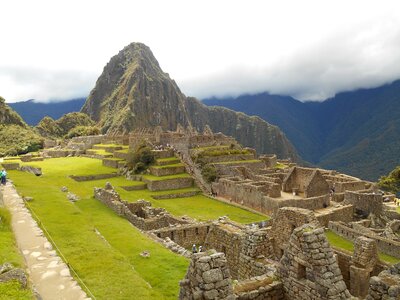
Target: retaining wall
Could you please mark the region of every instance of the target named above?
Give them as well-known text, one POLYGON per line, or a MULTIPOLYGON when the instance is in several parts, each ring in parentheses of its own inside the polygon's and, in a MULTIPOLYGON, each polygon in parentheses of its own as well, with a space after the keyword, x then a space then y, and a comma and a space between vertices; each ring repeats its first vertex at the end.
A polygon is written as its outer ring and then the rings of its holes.
POLYGON ((186 177, 182 178, 175 178, 163 180, 148 180, 144 179, 144 180, 147 184, 147 188, 151 191, 155 191, 168 190, 175 189, 188 188, 193 186, 193 178, 189 177, 186 177))

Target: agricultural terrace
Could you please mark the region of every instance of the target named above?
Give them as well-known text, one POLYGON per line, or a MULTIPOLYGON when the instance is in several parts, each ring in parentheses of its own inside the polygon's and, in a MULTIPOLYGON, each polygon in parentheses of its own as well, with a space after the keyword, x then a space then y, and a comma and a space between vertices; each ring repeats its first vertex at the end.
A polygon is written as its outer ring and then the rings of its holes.
POLYGON ((41 167, 43 175, 39 177, 20 171, 9 171, 9 175, 21 195, 33 197, 33 201, 26 204, 39 219, 41 226, 45 227, 70 265, 97 299, 130 299, 134 294, 137 299, 176 299, 179 291, 179 282, 184 276, 189 262, 184 258, 166 249, 146 236, 124 219, 93 198, 93 187, 103 187, 108 180, 121 195, 122 199, 133 201, 144 199, 150 201, 154 206, 163 207, 176 216, 186 215, 199 220, 214 219, 225 214, 237 222, 248 223, 263 220, 265 216, 253 213, 246 210, 217 201, 198 194, 192 197, 163 200, 156 200, 152 198, 155 194, 170 193, 174 191, 152 192, 146 189, 134 191, 127 191, 120 186, 139 185, 144 182, 129 181, 122 176, 100 180, 77 182, 68 176, 73 175, 89 175, 115 173, 116 169, 103 166, 101 160, 77 157, 51 159, 20 164, 41 167), (60 190, 65 185, 69 191, 79 196, 80 200, 74 203, 67 200, 66 194, 60 190), (150 258, 145 258, 139 254, 144 251, 150 251, 150 258))

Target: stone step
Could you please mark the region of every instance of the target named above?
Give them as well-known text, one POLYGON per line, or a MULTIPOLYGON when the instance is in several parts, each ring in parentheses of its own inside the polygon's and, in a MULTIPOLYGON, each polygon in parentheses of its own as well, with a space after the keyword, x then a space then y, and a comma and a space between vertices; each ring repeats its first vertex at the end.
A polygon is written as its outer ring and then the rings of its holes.
POLYGON ((180 174, 185 172, 185 168, 183 164, 175 164, 177 165, 173 165, 169 166, 170 165, 162 166, 151 166, 149 169, 151 174, 155 176, 160 176, 175 175, 180 174))

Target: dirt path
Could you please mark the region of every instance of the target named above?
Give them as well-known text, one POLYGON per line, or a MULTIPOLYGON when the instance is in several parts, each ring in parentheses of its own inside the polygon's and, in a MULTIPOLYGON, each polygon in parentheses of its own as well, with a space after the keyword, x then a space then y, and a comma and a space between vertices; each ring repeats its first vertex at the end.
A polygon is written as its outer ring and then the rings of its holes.
POLYGON ((1 187, 4 205, 8 208, 12 215, 12 226, 18 246, 24 257, 28 269, 27 271, 32 285, 43 300, 70 300, 89 299, 86 294, 77 283, 70 275, 70 270, 53 249, 51 244, 46 238, 27 208, 26 208, 22 199, 17 193, 12 184, 8 183, 1 187))

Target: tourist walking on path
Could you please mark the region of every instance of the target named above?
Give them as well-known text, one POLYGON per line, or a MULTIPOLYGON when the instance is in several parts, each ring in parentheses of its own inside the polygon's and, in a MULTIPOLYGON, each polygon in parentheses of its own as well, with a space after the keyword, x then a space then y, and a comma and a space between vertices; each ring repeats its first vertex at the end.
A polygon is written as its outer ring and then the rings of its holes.
POLYGON ((5 170, 5 169, 2 169, 1 173, 0 171, 1 183, 3 185, 7 184, 6 183, 6 179, 7 173, 5 170))

